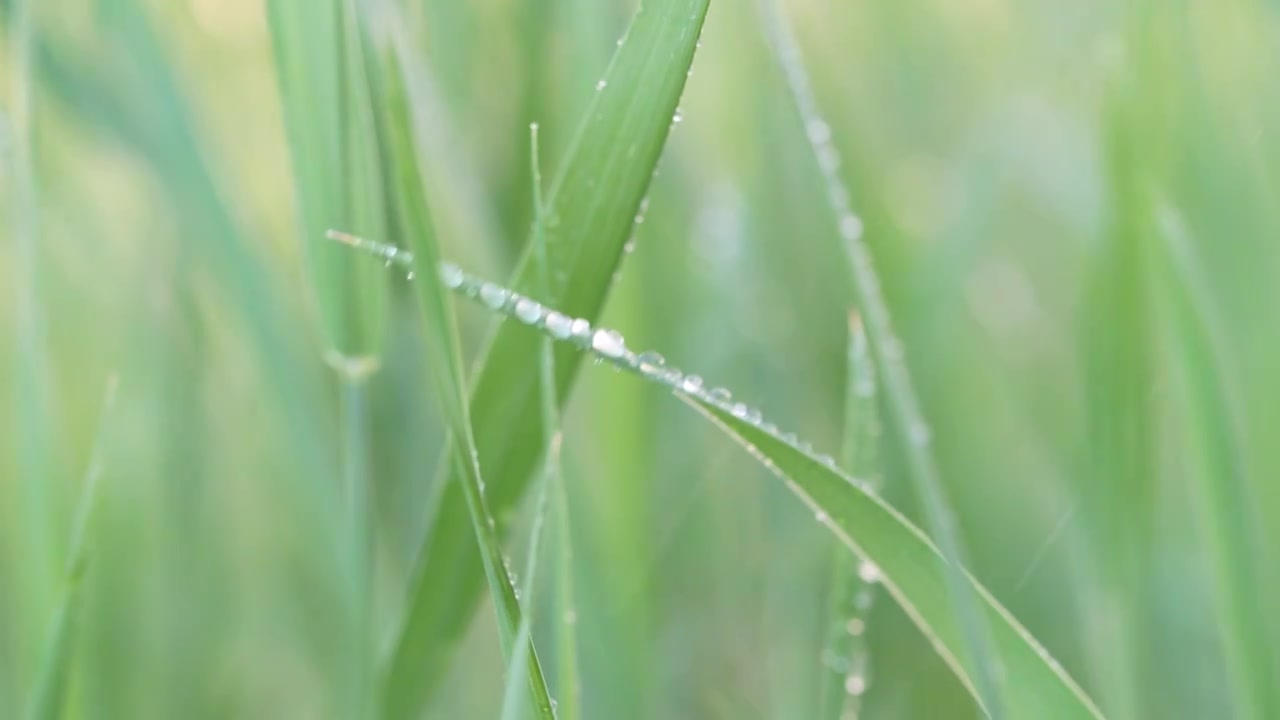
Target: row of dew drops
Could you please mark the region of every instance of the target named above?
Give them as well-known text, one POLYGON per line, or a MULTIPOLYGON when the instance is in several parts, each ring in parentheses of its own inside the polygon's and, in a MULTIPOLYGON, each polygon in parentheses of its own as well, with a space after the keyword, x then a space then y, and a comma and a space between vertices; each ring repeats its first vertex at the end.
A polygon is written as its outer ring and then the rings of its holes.
MULTIPOLYGON (((596 364, 609 363, 620 369, 630 370, 701 402, 718 408, 789 445, 834 471, 840 471, 831 455, 816 453, 811 444, 765 420, 761 411, 733 398, 729 389, 709 385, 698 374, 687 374, 667 364, 662 355, 654 351, 632 352, 621 333, 613 329, 593 327, 587 319, 571 317, 505 287, 470 275, 452 262, 442 261, 439 266, 440 279, 446 288, 526 325, 544 331, 556 340, 570 343, 593 353, 596 364)), ((329 238, 382 258, 387 266, 412 267, 412 253, 393 246, 330 229, 329 238)), ((873 485, 862 480, 847 478, 865 492, 874 493, 873 485)), ((820 521, 828 522, 827 516, 820 511, 814 514, 820 521)), ((409 272, 408 279, 414 280, 413 272, 409 272)))

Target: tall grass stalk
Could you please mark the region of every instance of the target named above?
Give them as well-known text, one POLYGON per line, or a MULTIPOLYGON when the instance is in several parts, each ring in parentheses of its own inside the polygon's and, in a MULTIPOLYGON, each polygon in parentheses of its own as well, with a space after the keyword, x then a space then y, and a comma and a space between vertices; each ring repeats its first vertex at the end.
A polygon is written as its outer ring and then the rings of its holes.
MULTIPOLYGON (((841 720, 859 715, 863 697, 871 681, 870 658, 866 633, 879 571, 871 561, 852 559, 843 547, 836 547, 833 558, 826 644, 823 655, 824 668, 820 698, 821 718, 828 720, 841 720)), ((856 477, 865 478, 871 491, 878 493, 881 485, 879 406, 874 364, 869 354, 865 332, 859 314, 850 313, 843 441, 841 453, 842 465, 856 477)))
MULTIPOLYGON (((408 59, 410 52, 403 37, 396 32, 384 48, 379 71, 381 93, 379 118, 386 143, 391 193, 398 231, 413 243, 413 274, 421 280, 413 284, 428 342, 428 363, 434 394, 449 429, 453 460, 495 609, 503 652, 510 673, 517 643, 532 644, 531 639, 518 640, 523 614, 519 597, 508 570, 493 516, 488 506, 472 425, 452 301, 442 282, 433 222, 430 214, 421 164, 421 147, 408 59)), ((555 717, 536 649, 529 647, 525 675, 539 718, 555 717)), ((389 684, 383 712, 394 718, 414 713, 415 696, 404 692, 389 684)))
MULTIPOLYGON (((700 34, 709 0, 645 0, 639 8, 590 100, 546 193, 544 207, 548 254, 553 265, 551 297, 540 298, 588 320, 599 316, 613 283, 640 204, 648 188, 666 140, 700 34)), ((424 537, 404 619, 388 669, 387 694, 403 699, 402 712, 415 713, 430 699, 451 665, 450 661, 484 582, 470 530, 458 463, 450 457, 442 464, 441 491, 424 537), (456 578, 452 593, 437 592, 438 577, 456 578)), ((546 448, 541 443, 540 384, 527 363, 538 355, 538 338, 508 324, 498 326, 477 361, 471 397, 476 447, 490 483, 488 498, 499 517, 514 508, 533 476, 546 448), (526 429, 515 439, 510 431, 513 425, 526 429)), ((526 293, 538 289, 541 273, 528 246, 517 264, 509 285, 526 293)), ((558 402, 565 402, 578 369, 578 357, 561 352, 556 363, 558 402)))
MULTIPOLYGON (((577 655, 576 613, 574 595, 571 520, 561 461, 562 431, 558 401, 554 345, 551 337, 545 334, 541 337, 539 372, 543 443, 546 448, 542 482, 539 489, 538 512, 535 528, 539 528, 548 494, 552 499, 556 525, 554 538, 555 580, 553 614, 556 630, 558 717, 562 720, 577 720, 581 715, 581 686, 577 655)), ((540 267, 543 297, 550 297, 553 271, 547 247, 538 126, 535 122, 530 128, 530 159, 532 180, 533 246, 540 267)), ((529 565, 532 567, 535 543, 531 542, 529 565)), ((525 592, 531 603, 533 595, 531 587, 525 592)))
POLYGON ((1003 719, 1003 672, 992 650, 992 642, 984 615, 978 609, 979 602, 964 573, 966 552, 931 449, 931 432, 920 407, 903 354, 903 345, 895 334, 869 249, 863 238, 863 223, 850 206, 850 193, 840 174, 838 157, 830 127, 822 117, 790 25, 777 0, 759 0, 770 38, 826 187, 827 196, 850 273, 856 306, 863 312, 868 340, 882 383, 892 431, 906 449, 907 471, 917 499, 923 507, 926 524, 947 561, 947 589, 964 633, 963 658, 950 659, 956 671, 971 684, 978 702, 993 720, 1003 719))

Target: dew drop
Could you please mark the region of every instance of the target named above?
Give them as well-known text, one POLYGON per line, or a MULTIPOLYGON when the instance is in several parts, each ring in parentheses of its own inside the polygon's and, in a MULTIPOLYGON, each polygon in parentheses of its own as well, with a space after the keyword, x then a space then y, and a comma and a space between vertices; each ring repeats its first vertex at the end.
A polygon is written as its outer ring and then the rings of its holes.
POLYGON ((672 120, 673 124, 680 124, 683 120, 683 114, 681 109, 677 108, 673 115, 672 120))
POLYGON ((747 419, 749 412, 749 408, 743 403, 739 402, 734 405, 731 410, 732 415, 740 419, 747 419))
POLYGON ((638 364, 641 371, 649 373, 655 373, 661 370, 665 365, 665 360, 661 354, 653 351, 647 351, 639 355, 637 359, 638 364))
POLYGON ((855 637, 860 636, 865 632, 865 624, 863 620, 855 617, 850 619, 847 623, 845 628, 848 634, 855 637))
POLYGON ((597 91, 603 90, 607 85, 607 80, 601 78, 598 82, 596 86, 597 91))
POLYGON ((542 315, 542 307, 537 303, 527 298, 522 297, 516 302, 515 309, 515 314, 518 319, 523 322, 530 325, 535 325, 540 319, 542 315))
POLYGON ((841 218, 840 225, 840 230, 841 234, 846 240, 855 241, 861 238, 863 234, 864 228, 863 222, 855 215, 851 214, 846 214, 841 218))
POLYGON ((461 269, 455 264, 449 262, 445 262, 440 264, 438 269, 440 278, 444 285, 450 289, 455 289, 461 286, 464 281, 464 275, 461 269))
POLYGON ((859 563, 858 573, 863 582, 870 584, 878 581, 880 577, 880 571, 877 565, 867 560, 864 560, 859 563))
POLYGON ((406 276, 406 279, 410 281, 414 280, 415 276, 415 274, 413 271, 409 271, 406 276))
POLYGON ((548 312, 544 324, 548 331, 556 338, 560 340, 565 340, 569 338, 571 334, 572 322, 569 317, 556 311, 548 312))
POLYGON ((581 318, 572 319, 570 326, 571 335, 581 341, 585 343, 589 342, 591 337, 591 326, 589 321, 581 318))
POLYGON ((570 609, 565 611, 563 615, 563 620, 566 624, 571 625, 575 625, 577 621, 577 614, 575 610, 570 609))
POLYGON ((681 384, 681 390, 687 393, 696 393, 702 388, 703 382, 702 378, 695 374, 685 377, 681 384))
POLYGON ((825 466, 831 468, 835 468, 836 464, 834 459, 831 455, 822 454, 817 459, 825 466))
POLYGON ((845 689, 848 694, 852 696, 861 696, 866 690, 866 681, 862 676, 854 674, 847 677, 845 683, 845 689))
POLYGON ((823 144, 829 142, 831 138, 831 130, 828 124, 820 118, 814 118, 808 122, 806 128, 809 140, 815 144, 823 144))
POLYGON ((626 349, 623 336, 614 330, 601 329, 596 331, 592 337, 592 348, 596 351, 605 356, 616 359, 626 355, 626 349))
POLYGON ((721 387, 712 389, 708 394, 708 397, 711 401, 722 404, 726 404, 731 400, 732 396, 731 392, 725 388, 721 387))
POLYGON ((816 521, 824 524, 828 521, 829 517, 827 513, 821 510, 816 511, 814 516, 816 521))
POLYGON ((480 289, 480 297, 482 302, 491 309, 500 310, 505 306, 510 296, 506 290, 490 282, 485 282, 480 289))

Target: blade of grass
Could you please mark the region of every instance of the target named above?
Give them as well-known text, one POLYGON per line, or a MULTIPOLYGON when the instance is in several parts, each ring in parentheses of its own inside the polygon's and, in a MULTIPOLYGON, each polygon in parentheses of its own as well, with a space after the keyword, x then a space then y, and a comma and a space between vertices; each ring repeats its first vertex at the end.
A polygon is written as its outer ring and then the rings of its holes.
MULTIPOLYGON (((709 0, 645 0, 634 18, 587 111, 548 192, 545 212, 551 288, 544 300, 590 321, 600 313, 638 208, 656 166, 693 57, 709 0)), ((406 615, 386 674, 385 697, 390 717, 406 717, 418 713, 442 678, 475 605, 481 581, 476 558, 477 549, 465 524, 465 499, 456 478, 456 462, 447 458, 442 466, 446 477, 423 545, 406 615)), ((499 517, 519 500, 543 448, 541 427, 539 382, 527 370, 527 360, 537 356, 536 337, 521 327, 500 325, 477 365, 472 394, 476 447, 491 483, 489 499, 499 517), (510 433, 512 426, 525 427, 526 433, 510 433)), ((579 359, 566 352, 557 358, 557 402, 565 401, 577 370, 579 359)), ((527 249, 509 285, 527 291, 537 291, 539 275, 527 249)))
POLYGON ((299 220, 313 294, 317 298, 327 347, 326 358, 341 383, 341 454, 346 501, 345 560, 348 625, 341 677, 348 718, 368 717, 373 713, 372 573, 373 550, 366 380, 378 367, 385 291, 383 274, 371 257, 352 263, 323 238, 323 229, 335 225, 367 228, 361 232, 384 234, 386 225, 379 184, 378 152, 365 70, 364 28, 354 0, 334 0, 318 5, 287 0, 273 0, 268 5, 272 41, 294 172, 299 220))
POLYGON ((883 386, 891 429, 906 449, 907 473, 918 501, 922 505, 926 522, 946 560, 946 593, 960 616, 963 642, 960 654, 972 663, 976 699, 993 720, 1005 717, 1002 685, 1004 675, 991 648, 990 628, 963 570, 966 565, 963 543, 930 446, 930 434, 905 361, 901 342, 895 335, 869 249, 862 237, 863 224, 850 207, 850 195, 839 171, 838 154, 831 140, 831 129, 822 118, 789 23, 776 0, 760 0, 768 31, 796 108, 804 124, 810 147, 821 171, 852 281, 855 304, 864 314, 868 340, 883 386))
POLYGON ((70 538, 64 573, 43 659, 37 676, 28 716, 32 720, 54 720, 61 717, 72 672, 78 633, 77 628, 81 604, 83 580, 89 559, 89 536, 98 505, 100 479, 103 473, 108 422, 117 391, 117 380, 113 375, 108 381, 89 462, 85 474, 70 538))
MULTIPOLYGON (((538 507, 544 507, 548 493, 554 498, 554 510, 557 526, 555 541, 556 585, 553 617, 557 627, 557 684, 559 700, 558 715, 561 720, 576 720, 581 714, 580 681, 577 660, 577 641, 573 608, 574 604, 572 550, 567 495, 561 462, 561 425, 556 387, 554 343, 549 335, 543 335, 540 344, 540 396, 543 442, 546 448, 544 470, 538 507)), ((550 296, 552 268, 547 251, 538 129, 537 123, 531 125, 530 143, 533 219, 532 246, 542 274, 542 292, 545 298, 550 296)), ((531 540, 528 567, 532 568, 536 542, 531 540)), ((540 528, 542 510, 534 527, 540 528)), ((526 597, 533 598, 531 587, 526 590, 526 597)))
MULTIPOLYGON (((483 300, 495 286, 470 276, 449 263, 441 268, 451 287, 464 296, 483 301, 487 307, 593 353, 596 358, 666 388, 698 410, 740 444, 815 511, 815 519, 864 560, 875 565, 875 577, 932 642, 935 650, 975 698, 980 700, 973 680, 974 660, 963 654, 965 618, 947 596, 948 575, 953 572, 940 550, 926 534, 868 488, 867 482, 842 472, 830 457, 816 455, 808 444, 770 424, 743 402, 734 402, 724 388, 708 390, 700 378, 666 366, 654 366, 626 347, 621 334, 600 327, 591 332, 585 322, 534 304, 531 299, 504 288, 501 303, 483 300), (583 332, 572 330, 581 321, 583 332)), ((992 631, 993 648, 1006 675, 1006 707, 1014 718, 1102 718, 1099 710, 1050 655, 995 598, 961 567, 959 572, 976 598, 992 631)), ((397 248, 348 235, 338 235, 334 238, 402 266, 416 264, 413 255, 397 248)))
POLYGON ((1166 333, 1177 350, 1166 355, 1176 360, 1189 427, 1193 503, 1209 553, 1222 644, 1228 664, 1227 680, 1233 684, 1236 718, 1280 718, 1280 693, 1276 687, 1277 665, 1268 638, 1270 594, 1262 579, 1256 507, 1239 441, 1239 414, 1221 352, 1227 345, 1212 294, 1201 280, 1186 226, 1168 205, 1158 204, 1156 226, 1162 242, 1160 283, 1166 333))
MULTIPOLYGON (((423 315, 434 394, 450 429, 453 462, 474 536, 480 547, 480 562, 490 588, 509 672, 522 615, 517 593, 509 577, 493 517, 487 505, 466 394, 456 324, 450 299, 437 270, 439 262, 434 229, 426 203, 426 190, 420 168, 420 145, 416 136, 410 80, 405 71, 407 46, 396 37, 384 49, 381 64, 381 121, 392 179, 390 186, 399 232, 412 240, 414 251, 414 274, 422 280, 414 284, 416 297, 423 315)), ((526 677, 540 717, 553 718, 554 714, 536 651, 529 647, 526 677)), ((403 697, 389 696, 385 710, 394 717, 407 712, 403 697)))
MULTIPOLYGON (((826 647, 824 651, 820 717, 830 720, 859 716, 862 696, 869 684, 869 657, 865 633, 878 571, 872 563, 853 561, 842 548, 837 548, 833 561, 826 647)), ((874 365, 869 355, 865 333, 860 317, 855 313, 850 316, 850 328, 842 456, 842 463, 855 477, 866 478, 870 491, 878 492, 880 483, 879 444, 879 407, 874 365)))

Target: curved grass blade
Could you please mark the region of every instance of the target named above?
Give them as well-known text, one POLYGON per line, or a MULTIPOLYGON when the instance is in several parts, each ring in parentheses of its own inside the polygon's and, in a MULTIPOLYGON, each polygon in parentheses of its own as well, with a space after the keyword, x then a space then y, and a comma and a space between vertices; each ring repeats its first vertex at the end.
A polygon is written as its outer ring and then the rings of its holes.
MULTIPOLYGON (((486 501, 463 375, 456 324, 451 301, 437 270, 439 263, 434 230, 426 203, 426 190, 419 166, 420 145, 416 137, 410 90, 403 57, 408 52, 403 42, 391 42, 381 63, 382 90, 380 119, 388 153, 391 176, 390 186, 400 233, 413 240, 415 273, 424 279, 413 286, 423 314, 434 392, 450 431, 454 468, 475 539, 481 550, 479 559, 493 598, 505 658, 513 659, 522 614, 517 594, 510 579, 493 518, 486 501)), ((555 718, 536 651, 529 647, 525 674, 540 718, 555 718)), ((386 698, 386 712, 396 716, 410 712, 409 698, 393 695, 386 698)), ((453 589, 447 586, 435 592, 451 593, 453 589)))
POLYGON ((916 496, 923 509, 926 522, 946 559, 946 592, 961 619, 963 643, 962 655, 973 663, 974 673, 972 678, 978 702, 993 720, 1005 718, 1001 672, 991 648, 990 629, 962 569, 966 565, 963 544, 930 445, 930 433, 903 356, 902 343, 895 335, 870 252, 862 237, 863 223, 850 206, 850 194, 839 172, 838 153, 831 139, 831 129, 821 115, 787 19, 774 0, 761 0, 760 4, 794 104, 803 121, 809 143, 819 167, 850 271, 856 306, 864 313, 868 339, 883 385, 890 429, 900 438, 906 451, 906 470, 916 496))
MULTIPOLYGON (((591 321, 600 313, 637 211, 656 166, 693 57, 709 0, 644 0, 595 95, 550 187, 544 212, 551 272, 549 294, 542 300, 591 321)), ((449 667, 450 659, 474 609, 481 582, 474 543, 465 522, 465 499, 456 478, 456 461, 446 460, 442 469, 447 475, 423 544, 405 618, 386 674, 385 694, 390 717, 413 716, 425 704, 449 667)), ((519 326, 500 325, 478 364, 471 395, 476 447, 490 482, 489 502, 498 516, 516 505, 543 450, 540 414, 540 382, 527 368, 527 360, 537 356, 537 337, 519 326)), ((557 402, 565 401, 580 359, 564 352, 556 358, 557 402)), ((527 249, 508 286, 536 293, 540 274, 527 249)))
POLYGON ((1258 719, 1280 717, 1280 691, 1276 690, 1277 663, 1267 639, 1270 617, 1263 608, 1274 607, 1261 570, 1255 504, 1240 446, 1236 409, 1220 349, 1227 347, 1221 336, 1221 322, 1211 296, 1201 279, 1186 228, 1170 207, 1158 205, 1156 226, 1162 242, 1160 287, 1168 335, 1178 350, 1167 356, 1177 358, 1189 428, 1193 502, 1208 549, 1222 642, 1228 665, 1227 677, 1233 686, 1237 717, 1258 719))
MULTIPOLYGON (((932 642, 935 650, 977 700, 973 659, 963 653, 965 619, 951 601, 946 587, 950 570, 940 550, 924 532, 872 491, 867 482, 842 472, 831 457, 815 454, 811 446, 765 421, 758 411, 741 402, 735 402, 725 388, 708 389, 700 377, 646 361, 649 353, 637 354, 627 348, 621 334, 537 305, 531 299, 503 288, 502 302, 486 301, 495 286, 468 275, 455 265, 444 263, 440 271, 456 291, 510 317, 593 353, 597 358, 668 389, 703 414, 746 449, 813 510, 817 520, 862 559, 875 565, 875 577, 932 642)), ((992 648, 1006 676, 1005 706, 1013 717, 1059 719, 1102 718, 1100 711, 1041 645, 962 567, 958 571, 977 600, 991 630, 992 648)), ((340 235, 334 238, 403 266, 414 262, 410 254, 393 247, 351 236, 340 235)))
POLYGON ((83 581, 89 558, 88 538, 98 505, 98 488, 104 465, 105 438, 117 388, 117 380, 113 375, 108 381, 92 451, 84 478, 71 536, 62 584, 41 665, 38 674, 28 716, 32 720, 54 720, 62 716, 74 660, 83 581))
MULTIPOLYGON (((820 698, 820 717, 829 720, 858 716, 862 697, 868 688, 870 673, 866 635, 867 619, 873 603, 878 570, 873 563, 851 559, 842 549, 837 549, 833 562, 827 643, 823 655, 824 668, 820 698)), ((849 345, 842 463, 854 476, 865 478, 871 491, 878 492, 881 481, 879 452, 880 428, 878 397, 874 366, 868 350, 865 331, 857 313, 850 315, 849 345)))

